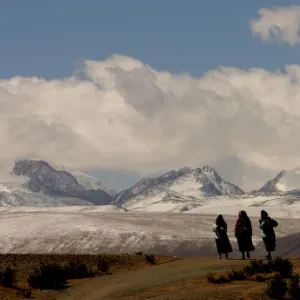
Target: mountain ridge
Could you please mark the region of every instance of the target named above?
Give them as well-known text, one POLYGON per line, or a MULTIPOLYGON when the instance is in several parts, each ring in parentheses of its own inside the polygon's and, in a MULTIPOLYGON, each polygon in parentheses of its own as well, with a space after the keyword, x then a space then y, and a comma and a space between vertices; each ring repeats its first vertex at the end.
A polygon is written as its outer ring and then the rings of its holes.
POLYGON ((206 165, 201 168, 194 169, 187 167, 182 168, 177 171, 173 170, 155 178, 145 179, 140 180, 132 187, 120 192, 115 198, 114 203, 118 205, 127 205, 133 202, 137 202, 140 200, 144 201, 151 198, 158 201, 164 199, 165 202, 168 195, 175 194, 193 198, 227 195, 231 196, 244 195, 245 193, 241 188, 221 178, 218 174, 215 169, 214 169, 206 165))
POLYGON ((177 170, 172 170, 156 177, 143 178, 134 185, 122 191, 118 192, 102 184, 100 180, 82 172, 37 159, 22 159, 17 161, 12 165, 0 165, 0 205, 12 205, 16 206, 23 205, 43 206, 78 205, 111 205, 117 208, 129 209, 154 205, 183 204, 182 210, 187 211, 191 207, 197 207, 202 205, 204 200, 222 197, 234 198, 272 195, 298 197, 300 196, 300 188, 286 189, 290 187, 297 187, 298 181, 300 182, 300 170, 287 171, 283 170, 257 190, 247 193, 235 184, 222 178, 215 169, 207 165, 198 168, 184 167, 177 170), (2 177, 1 169, 9 170, 9 178, 2 177))
MULTIPOLYGON (((113 197, 103 189, 86 187, 79 182, 75 176, 68 172, 63 170, 58 170, 53 167, 46 161, 35 159, 22 159, 17 161, 12 165, 1 165, 0 170, 0 204, 17 206, 21 205, 46 206, 69 205, 106 205, 111 204, 113 197)), ((93 177, 89 177, 91 181, 93 177)), ((98 180, 94 179, 95 183, 98 180)))

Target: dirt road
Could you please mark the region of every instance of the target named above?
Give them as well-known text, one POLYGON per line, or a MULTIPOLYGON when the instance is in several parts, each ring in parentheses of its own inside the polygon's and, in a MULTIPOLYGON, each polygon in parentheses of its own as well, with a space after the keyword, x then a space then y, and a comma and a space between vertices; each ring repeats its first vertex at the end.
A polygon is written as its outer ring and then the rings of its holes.
POLYGON ((175 291, 171 289, 163 291, 166 287, 177 286, 185 282, 195 280, 204 279, 209 272, 213 272, 225 270, 232 268, 240 268, 248 262, 237 260, 218 260, 215 258, 203 258, 188 258, 177 261, 148 268, 112 275, 90 279, 62 293, 58 300, 97 300, 104 299, 108 300, 115 299, 142 299, 149 298, 151 293, 151 299, 199 299, 184 296, 184 291, 175 291))

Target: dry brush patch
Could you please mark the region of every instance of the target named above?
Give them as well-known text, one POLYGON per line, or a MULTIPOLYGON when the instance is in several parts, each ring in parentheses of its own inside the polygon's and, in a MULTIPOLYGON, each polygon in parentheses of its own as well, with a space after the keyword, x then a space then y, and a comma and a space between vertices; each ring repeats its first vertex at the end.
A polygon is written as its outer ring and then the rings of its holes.
POLYGON ((234 281, 248 281, 265 282, 267 286, 263 292, 271 299, 283 299, 286 295, 290 295, 290 299, 300 299, 300 294, 299 275, 293 273, 294 267, 293 263, 288 259, 283 259, 278 257, 270 261, 256 260, 252 261, 241 270, 232 270, 229 272, 223 273, 211 273, 207 275, 207 281, 214 284, 232 283, 234 281))
MULTIPOLYGON (((96 276, 102 276, 109 273, 117 273, 149 266, 146 261, 145 255, 126 254, 122 255, 110 255, 106 254, 100 255, 83 255, 63 254, 59 255, 51 254, 6 254, 8 255, 0 254, 0 299, 16 299, 29 297, 33 295, 37 299, 47 299, 46 295, 52 293, 48 291, 41 292, 39 289, 55 289, 68 287, 78 283, 78 279, 84 279, 96 276)), ((178 259, 174 257, 164 257, 159 256, 155 257, 155 264, 165 263, 178 259)))

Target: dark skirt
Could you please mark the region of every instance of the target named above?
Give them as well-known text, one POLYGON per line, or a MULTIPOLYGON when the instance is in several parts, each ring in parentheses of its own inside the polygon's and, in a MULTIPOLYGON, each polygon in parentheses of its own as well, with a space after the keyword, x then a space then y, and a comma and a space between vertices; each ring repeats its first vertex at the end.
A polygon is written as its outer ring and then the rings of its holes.
POLYGON ((267 252, 274 252, 276 248, 276 239, 275 235, 269 235, 271 236, 264 237, 263 240, 265 247, 267 252))
POLYGON ((238 245, 240 253, 241 252, 250 252, 255 250, 255 248, 252 242, 252 237, 250 235, 246 234, 240 234, 237 238, 238 245))
POLYGON ((227 235, 223 237, 218 239, 215 239, 216 243, 216 245, 218 253, 230 253, 232 252, 232 248, 231 244, 227 235))

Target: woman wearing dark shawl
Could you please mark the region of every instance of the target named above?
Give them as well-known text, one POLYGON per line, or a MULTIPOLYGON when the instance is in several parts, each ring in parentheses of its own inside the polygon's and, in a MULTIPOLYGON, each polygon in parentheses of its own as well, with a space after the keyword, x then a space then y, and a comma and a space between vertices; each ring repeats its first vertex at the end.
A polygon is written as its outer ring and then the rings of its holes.
POLYGON ((261 212, 261 218, 259 221, 259 227, 262 231, 262 238, 266 248, 267 254, 266 258, 270 260, 272 259, 272 257, 271 252, 275 251, 276 247, 276 236, 274 230, 274 228, 278 226, 278 223, 273 219, 269 217, 267 212, 263 210, 261 212))
POLYGON ((250 251, 254 251, 256 249, 255 248, 252 242, 252 225, 250 220, 246 212, 242 210, 239 214, 238 219, 235 226, 235 236, 237 239, 239 250, 242 254, 242 259, 245 259, 245 252, 247 253, 247 257, 249 260, 250 256, 250 251))
POLYGON ((216 221, 212 229, 215 234, 215 238, 217 250, 219 255, 219 259, 223 258, 222 257, 222 254, 225 254, 227 260, 228 256, 228 253, 232 252, 232 247, 230 243, 229 239, 227 235, 227 224, 224 219, 222 215, 219 215, 216 219, 216 221))

